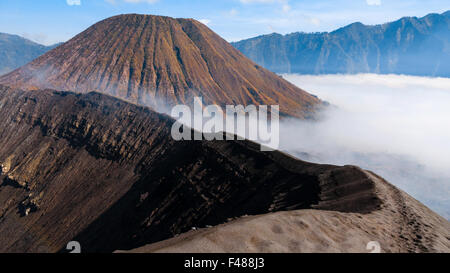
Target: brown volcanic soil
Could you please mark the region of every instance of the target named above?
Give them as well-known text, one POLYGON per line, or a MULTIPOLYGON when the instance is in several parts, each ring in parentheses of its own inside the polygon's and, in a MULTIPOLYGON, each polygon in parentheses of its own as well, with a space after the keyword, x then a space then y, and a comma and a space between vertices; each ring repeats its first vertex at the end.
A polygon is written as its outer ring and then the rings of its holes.
POLYGON ((450 223, 405 193, 400 191, 379 177, 370 172, 366 172, 367 176, 374 181, 377 194, 383 201, 381 208, 368 214, 315 210, 300 210, 272 213, 257 216, 243 217, 225 224, 214 227, 191 231, 171 239, 149 245, 126 252, 137 253, 244 253, 341 253, 368 253, 367 244, 373 241, 379 242, 382 253, 423 252, 443 252, 448 253, 450 249, 450 223))
MULTIPOLYGON (((83 252, 111 252, 119 249, 128 250, 167 239, 190 230, 194 226, 218 225, 230 218, 304 209, 315 209, 318 215, 363 215, 372 216, 390 209, 398 218, 383 218, 373 226, 381 229, 374 233, 384 233, 384 220, 392 221, 393 228, 387 235, 405 238, 399 248, 404 251, 434 251, 437 244, 442 244, 442 233, 447 242, 443 246, 448 248, 448 222, 427 209, 416 201, 402 199, 404 194, 391 186, 386 188, 394 203, 379 193, 379 179, 356 167, 348 166, 342 167, 307 163, 278 152, 261 153, 258 145, 245 141, 174 141, 170 135, 172 118, 100 93, 79 94, 47 90, 29 92, 0 87, 0 134, 0 252, 51 252, 62 251, 70 240, 81 242, 83 252), (411 241, 411 233, 418 237, 411 241), (416 207, 425 213, 418 213, 416 207)), ((256 228, 255 234, 262 235, 256 228)), ((358 226, 348 224, 354 229, 358 226)))
POLYGON ((222 106, 229 104, 279 105, 282 114, 303 118, 309 118, 316 105, 322 103, 317 98, 300 89, 273 73, 253 63, 232 46, 200 22, 190 19, 176 19, 168 17, 130 14, 116 16, 97 23, 69 41, 19 69, 1 77, 0 84, 34 90, 47 88, 80 92, 98 91, 125 99, 135 103, 154 107, 162 101, 172 104, 184 103, 192 106, 192 98, 197 95, 202 96, 207 104, 215 103, 222 106))

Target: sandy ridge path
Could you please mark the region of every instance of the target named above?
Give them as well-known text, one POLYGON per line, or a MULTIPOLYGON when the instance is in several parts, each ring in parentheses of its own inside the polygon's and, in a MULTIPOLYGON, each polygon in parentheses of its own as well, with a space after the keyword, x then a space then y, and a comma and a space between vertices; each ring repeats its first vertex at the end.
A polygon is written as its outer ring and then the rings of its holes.
POLYGON ((288 211, 255 216, 246 216, 215 227, 198 229, 178 236, 174 238, 139 248, 131 251, 140 253, 157 252, 191 252, 198 253, 237 252, 241 253, 258 252, 266 253, 275 252, 358 252, 367 253, 367 243, 374 241, 379 242, 382 252, 450 252, 450 223, 408 195, 387 182, 382 178, 368 171, 363 172, 375 183, 375 191, 383 202, 380 209, 367 214, 338 212, 321 210, 306 210, 288 211))
POLYGON ((388 184, 388 183, 373 173, 369 173, 369 175, 374 175, 376 179, 380 179, 379 187, 385 187, 386 193, 386 198, 385 202, 388 202, 397 209, 393 211, 393 217, 395 230, 393 232, 397 231, 399 235, 398 242, 403 248, 409 252, 426 252, 428 248, 426 246, 426 241, 430 242, 435 239, 429 236, 424 228, 428 224, 422 223, 421 218, 414 210, 408 207, 405 201, 405 198, 400 190, 393 186, 388 184))
POLYGON ((366 171, 369 177, 376 181, 377 190, 380 190, 380 194, 386 198, 383 201, 386 207, 384 210, 391 213, 390 217, 393 221, 393 227, 396 227, 391 231, 399 233, 398 242, 406 252, 450 252, 450 223, 445 219, 421 204, 412 197, 390 184, 382 178, 370 171, 366 171))

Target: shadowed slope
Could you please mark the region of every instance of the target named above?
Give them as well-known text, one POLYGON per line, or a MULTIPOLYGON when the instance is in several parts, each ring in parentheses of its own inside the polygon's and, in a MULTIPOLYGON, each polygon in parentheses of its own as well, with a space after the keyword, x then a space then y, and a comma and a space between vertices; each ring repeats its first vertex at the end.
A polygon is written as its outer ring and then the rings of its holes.
POLYGON ((51 51, 29 64, 11 73, 0 78, 0 83, 14 87, 30 89, 49 88, 85 92, 95 90, 142 104, 154 106, 162 101, 172 104, 182 103, 191 105, 193 96, 202 96, 207 104, 230 105, 249 104, 280 105, 282 113, 302 118, 308 118, 320 102, 317 98, 296 87, 275 74, 255 64, 200 22, 190 19, 176 19, 168 17, 130 14, 116 16, 97 23, 61 46, 51 51))

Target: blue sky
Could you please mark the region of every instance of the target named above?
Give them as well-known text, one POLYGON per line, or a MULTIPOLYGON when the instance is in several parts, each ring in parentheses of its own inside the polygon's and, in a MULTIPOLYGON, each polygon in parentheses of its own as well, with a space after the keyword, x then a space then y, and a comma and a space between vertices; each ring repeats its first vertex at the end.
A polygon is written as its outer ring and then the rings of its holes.
POLYGON ((276 32, 284 34, 299 31, 309 32, 322 31, 330 31, 350 23, 358 21, 367 24, 377 24, 395 20, 404 16, 422 16, 433 12, 440 13, 450 9, 450 0, 290 0, 216 0, 212 1, 196 0, 177 1, 171 0, 0 0, 0 32, 17 34, 44 44, 50 44, 67 40, 96 22, 103 19, 114 15, 126 13, 134 13, 164 15, 174 17, 194 18, 202 21, 228 41, 234 41, 259 35, 276 32))

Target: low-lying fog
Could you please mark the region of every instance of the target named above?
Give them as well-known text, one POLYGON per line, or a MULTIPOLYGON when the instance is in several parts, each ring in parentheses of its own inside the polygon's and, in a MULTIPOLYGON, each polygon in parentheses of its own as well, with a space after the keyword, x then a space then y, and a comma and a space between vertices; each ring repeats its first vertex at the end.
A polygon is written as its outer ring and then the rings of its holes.
POLYGON ((283 77, 305 90, 316 95, 334 106, 325 111, 323 120, 316 122, 305 122, 296 120, 282 122, 280 148, 302 159, 317 163, 346 164, 357 165, 375 172, 428 206, 449 220, 450 217, 450 78, 431 78, 396 75, 377 75, 373 74, 306 76, 288 74, 283 77))

